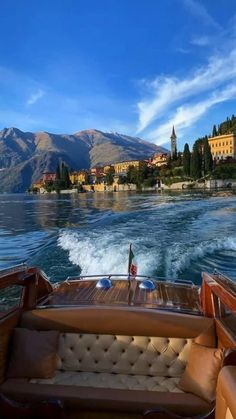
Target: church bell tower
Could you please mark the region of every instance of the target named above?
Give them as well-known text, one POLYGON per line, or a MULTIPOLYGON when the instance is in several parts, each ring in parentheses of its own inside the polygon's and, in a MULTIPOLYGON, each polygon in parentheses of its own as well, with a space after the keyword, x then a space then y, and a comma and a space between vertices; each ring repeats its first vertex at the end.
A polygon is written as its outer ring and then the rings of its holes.
POLYGON ((171 142, 171 158, 175 157, 177 154, 177 137, 176 135, 174 126, 173 125, 172 131, 171 138, 170 136, 171 142))

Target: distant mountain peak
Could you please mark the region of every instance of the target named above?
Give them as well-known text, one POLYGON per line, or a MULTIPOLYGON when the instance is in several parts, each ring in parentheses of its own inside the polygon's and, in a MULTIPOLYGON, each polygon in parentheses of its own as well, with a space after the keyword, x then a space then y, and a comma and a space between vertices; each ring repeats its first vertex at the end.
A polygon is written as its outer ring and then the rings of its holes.
POLYGON ((63 160, 68 166, 74 170, 85 169, 96 166, 100 166, 126 160, 145 159, 158 152, 166 152, 168 151, 164 148, 139 138, 117 133, 108 133, 95 129, 91 129, 79 131, 73 134, 55 134, 44 131, 40 131, 35 133, 28 132, 24 132, 14 127, 9 128, 4 128, 0 133, 0 192, 23 192, 35 181, 39 179, 44 171, 55 171, 59 161, 63 160))

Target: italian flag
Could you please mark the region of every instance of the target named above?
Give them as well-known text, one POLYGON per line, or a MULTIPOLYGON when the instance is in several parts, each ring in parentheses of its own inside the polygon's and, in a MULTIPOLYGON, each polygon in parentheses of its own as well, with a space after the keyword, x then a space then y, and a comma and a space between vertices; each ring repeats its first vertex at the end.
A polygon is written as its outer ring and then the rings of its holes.
POLYGON ((135 258, 135 256, 132 250, 132 245, 130 245, 129 256, 129 257, 128 274, 135 277, 137 274, 137 264, 135 258))

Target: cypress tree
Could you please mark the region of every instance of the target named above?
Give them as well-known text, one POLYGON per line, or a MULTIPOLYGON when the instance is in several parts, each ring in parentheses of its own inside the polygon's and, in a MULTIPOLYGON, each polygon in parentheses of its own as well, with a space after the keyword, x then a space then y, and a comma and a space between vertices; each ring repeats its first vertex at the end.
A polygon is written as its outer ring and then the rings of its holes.
POLYGON ((207 135, 204 139, 203 145, 204 149, 203 153, 204 169, 204 174, 207 174, 212 172, 213 165, 213 161, 212 157, 211 150, 208 140, 208 139, 207 135))
POLYGON ((191 164, 190 168, 191 172, 191 177, 195 178, 193 179, 198 179, 201 177, 202 159, 201 154, 199 150, 199 145, 196 141, 193 146, 193 149, 191 159, 191 164))
POLYGON ((70 185, 71 184, 69 176, 69 172, 68 168, 64 163, 63 161, 61 164, 60 173, 61 171, 61 184, 62 184, 64 188, 68 188, 70 185))
POLYGON ((189 146, 187 142, 184 147, 183 156, 183 170, 185 175, 188 176, 190 175, 190 171, 191 155, 189 148, 189 146))
POLYGON ((213 137, 217 136, 217 132, 216 125, 213 126, 212 135, 213 137))
POLYGON ((59 162, 56 169, 56 180, 60 180, 61 178, 61 174, 59 162))

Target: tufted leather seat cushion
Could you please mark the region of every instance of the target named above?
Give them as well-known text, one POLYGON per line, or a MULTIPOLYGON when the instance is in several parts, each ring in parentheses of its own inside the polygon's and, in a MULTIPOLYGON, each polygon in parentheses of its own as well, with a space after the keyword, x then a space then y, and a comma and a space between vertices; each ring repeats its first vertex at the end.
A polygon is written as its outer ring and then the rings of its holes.
POLYGON ((179 338, 150 337, 138 336, 108 335, 82 334, 71 333, 64 333, 60 335, 57 370, 102 373, 107 373, 133 375, 172 377, 180 377, 184 372, 188 358, 192 340, 179 338))
POLYGON ((142 390, 164 392, 174 392, 183 393, 177 386, 179 378, 161 377, 155 377, 139 375, 116 374, 84 372, 62 372, 58 371, 52 379, 31 379, 30 383, 37 384, 70 385, 97 388, 123 389, 132 390, 142 390))

